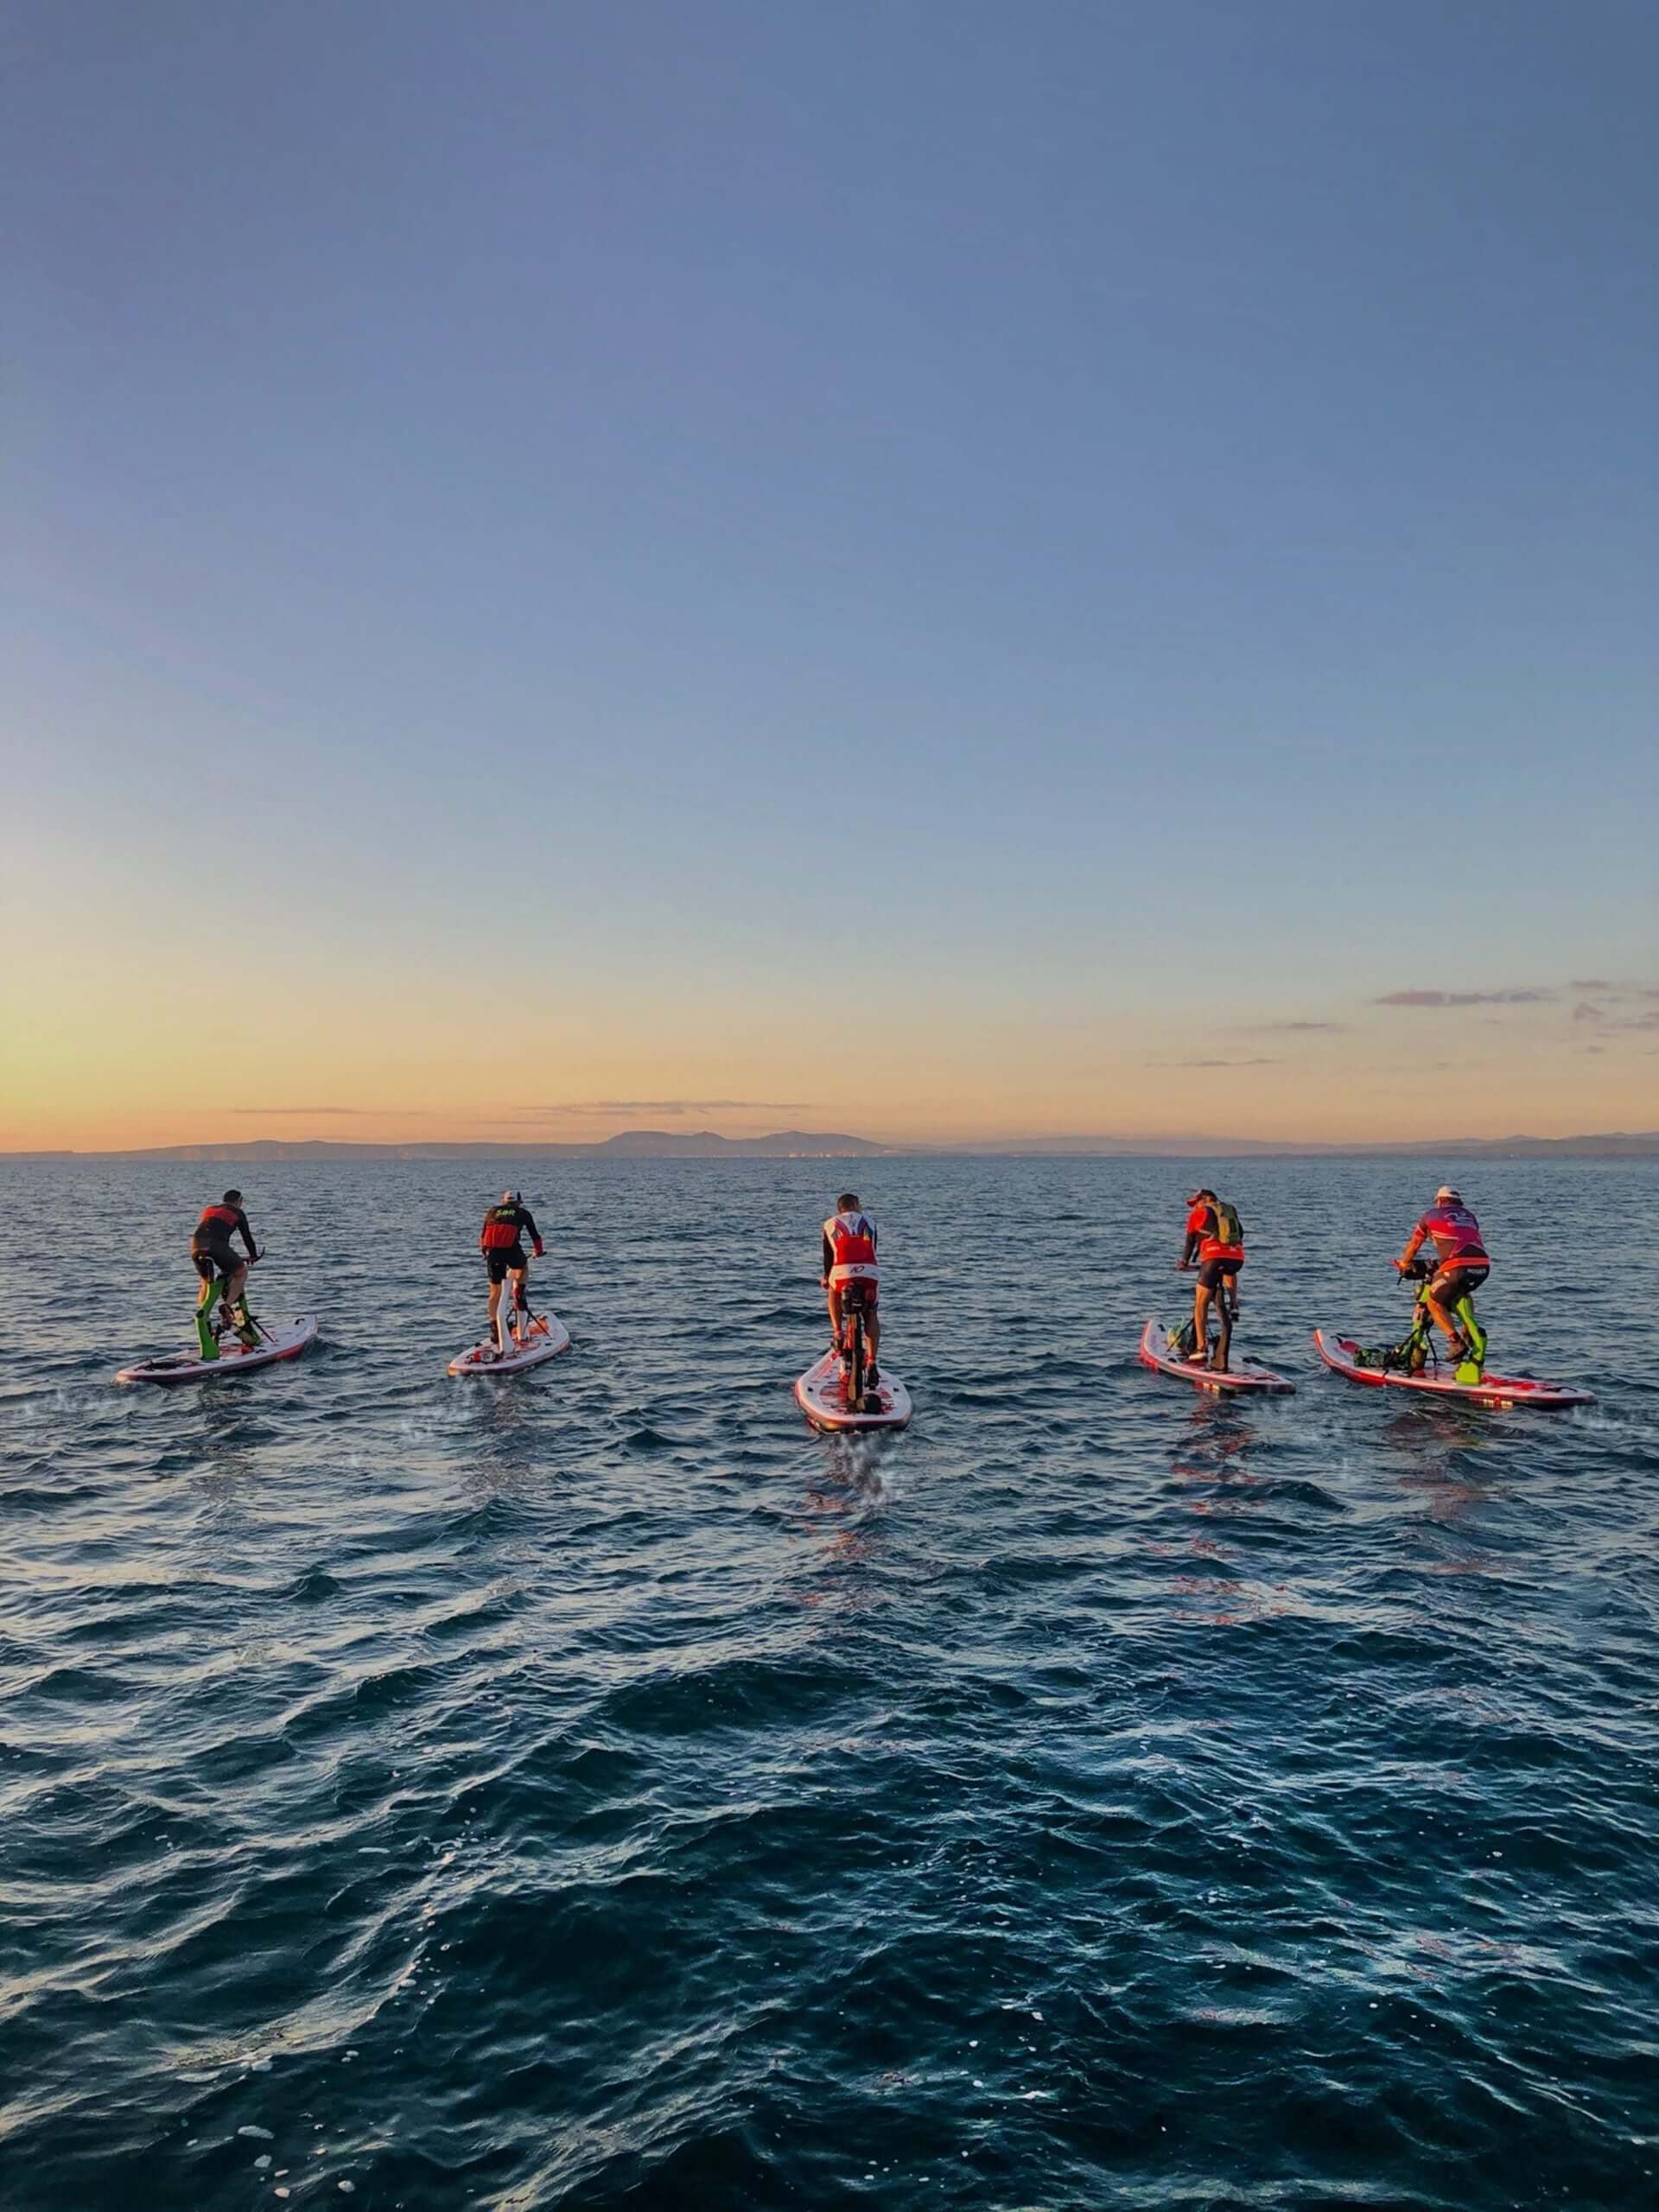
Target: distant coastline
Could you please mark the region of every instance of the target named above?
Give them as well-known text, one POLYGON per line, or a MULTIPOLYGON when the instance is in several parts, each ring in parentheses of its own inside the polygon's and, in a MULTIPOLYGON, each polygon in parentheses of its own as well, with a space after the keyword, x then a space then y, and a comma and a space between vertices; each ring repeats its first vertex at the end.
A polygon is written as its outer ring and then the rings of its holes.
POLYGON ((593 1142, 417 1141, 404 1143, 316 1140, 249 1139, 148 1147, 79 1151, 69 1148, 0 1152, 0 1160, 15 1161, 114 1160, 199 1163, 547 1159, 801 1159, 1119 1157, 1179 1159, 1423 1156, 1439 1159, 1574 1158, 1659 1158, 1659 1131, 1541 1138, 1526 1135, 1356 1144, 1211 1137, 1052 1138, 938 1146, 889 1144, 840 1133, 785 1131, 752 1138, 728 1138, 709 1131, 683 1134, 639 1129, 593 1142))

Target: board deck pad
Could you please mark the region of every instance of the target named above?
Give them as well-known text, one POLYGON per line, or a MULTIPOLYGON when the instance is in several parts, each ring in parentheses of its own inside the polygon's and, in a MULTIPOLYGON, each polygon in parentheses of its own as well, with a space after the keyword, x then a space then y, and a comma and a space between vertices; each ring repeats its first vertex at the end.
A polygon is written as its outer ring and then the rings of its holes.
POLYGON ((526 1344, 499 1357, 493 1338, 475 1344, 450 1361, 447 1371, 452 1376, 472 1375, 502 1376, 531 1369, 569 1349, 571 1339, 568 1330, 556 1317, 547 1315, 545 1333, 537 1331, 526 1344))
POLYGON ((1593 1394, 1569 1386, 1529 1377, 1506 1377, 1488 1371, 1478 1383, 1459 1383, 1450 1372, 1414 1374, 1363 1366, 1356 1356, 1360 1348, 1355 1339, 1316 1328, 1313 1338, 1325 1366, 1345 1378, 1366 1386, 1399 1388, 1498 1409, 1518 1408, 1559 1408, 1594 1403, 1593 1394))
POLYGON ((874 1393, 880 1410, 866 1413, 849 1408, 847 1402, 844 1377, 838 1355, 831 1349, 795 1382, 794 1396, 810 1423, 822 1431, 836 1433, 902 1429, 909 1424, 913 1410, 911 1396, 903 1382, 878 1361, 881 1379, 874 1393))
POLYGON ((120 1383, 153 1382, 163 1384, 223 1379, 299 1357, 319 1332, 317 1316, 307 1315, 261 1325, 261 1341, 251 1349, 227 1337, 216 1360, 204 1361, 197 1351, 187 1351, 141 1361, 118 1370, 114 1379, 120 1383))
POLYGON ((1237 1365, 1220 1373, 1197 1361, 1178 1357, 1168 1350, 1168 1332, 1155 1317, 1147 1321, 1137 1355, 1143 1366, 1184 1379, 1201 1389, 1218 1395, 1240 1394, 1293 1394, 1296 1385, 1271 1370, 1237 1365))

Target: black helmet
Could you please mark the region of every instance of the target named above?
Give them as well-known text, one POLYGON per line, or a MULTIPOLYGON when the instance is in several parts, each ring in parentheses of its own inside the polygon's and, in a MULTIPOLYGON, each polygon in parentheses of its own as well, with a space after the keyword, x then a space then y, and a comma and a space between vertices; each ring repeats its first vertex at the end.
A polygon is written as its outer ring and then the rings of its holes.
POLYGON ((242 1198, 242 1194, 239 1189, 232 1187, 225 1191, 220 1203, 227 1205, 240 1205, 242 1198))

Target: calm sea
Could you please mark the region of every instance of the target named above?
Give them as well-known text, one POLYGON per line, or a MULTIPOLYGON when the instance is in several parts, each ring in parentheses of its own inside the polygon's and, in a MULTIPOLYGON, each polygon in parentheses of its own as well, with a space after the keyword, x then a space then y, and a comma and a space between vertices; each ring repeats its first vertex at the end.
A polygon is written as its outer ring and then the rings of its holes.
POLYGON ((1134 1363, 1141 1321, 1177 1310, 1181 1201, 1200 1166, 1140 1160, 515 1165, 552 1247, 538 1280, 575 1338, 569 1356, 511 1382, 451 1382, 444 1363, 480 1332, 479 1217, 505 1177, 455 1163, 238 1170, 270 1259, 254 1280, 266 1316, 317 1309, 323 1335, 304 1361, 212 1389, 118 1390, 115 1366, 189 1338, 188 1227, 230 1171, 168 1165, 0 1166, 0 2187, 6 2212, 265 2207, 1007 2208, 1644 2207, 1659 2199, 1659 1166, 1489 1162, 1461 1172, 1497 1262, 1482 1306, 1496 1365, 1587 1384, 1600 1402, 1569 1414, 1488 1414, 1354 1389, 1316 1367, 1307 1332, 1321 1320, 1384 1339, 1408 1318, 1388 1263, 1438 1177, 1421 1162, 1292 1160, 1211 1166, 1249 1232, 1238 1355, 1294 1374, 1294 1398, 1219 1405, 1134 1363), (849 1175, 883 1226, 885 1356, 915 1393, 913 1429, 876 1443, 815 1440, 789 1392, 823 1344, 817 1224, 849 1175))

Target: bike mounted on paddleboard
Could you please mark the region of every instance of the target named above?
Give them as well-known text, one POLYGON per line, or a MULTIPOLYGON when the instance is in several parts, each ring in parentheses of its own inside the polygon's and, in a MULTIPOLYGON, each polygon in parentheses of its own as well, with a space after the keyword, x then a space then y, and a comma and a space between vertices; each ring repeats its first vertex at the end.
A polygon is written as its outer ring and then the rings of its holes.
POLYGON ((1176 1329, 1168 1329, 1154 1316, 1147 1322, 1136 1355, 1141 1365, 1189 1382, 1199 1389, 1217 1396, 1249 1394, 1290 1395, 1295 1385, 1272 1370, 1246 1366, 1216 1369, 1206 1360, 1187 1355, 1180 1347, 1194 1340, 1192 1318, 1176 1329))
POLYGON ((250 1310, 245 1288, 232 1305, 229 1298, 229 1277, 220 1275, 205 1287, 195 1313, 196 1349, 140 1361, 118 1370, 116 1382, 172 1383, 218 1379, 296 1358, 315 1341, 319 1329, 315 1315, 300 1315, 268 1325, 250 1310))
MULTIPOLYGON (((1399 1271, 1402 1281, 1417 1285, 1412 1326, 1399 1344, 1378 1348, 1355 1347, 1355 1365, 1417 1377, 1427 1374, 1440 1380, 1442 1362, 1428 1294, 1440 1263, 1431 1265, 1420 1259, 1399 1271)), ((1462 1351, 1451 1379, 1463 1387, 1478 1387, 1484 1380, 1489 1338, 1475 1317, 1471 1292, 1465 1291, 1453 1303, 1451 1309, 1459 1326, 1462 1351)))
POLYGON ((1573 1408, 1594 1403, 1593 1395, 1575 1387, 1532 1377, 1495 1375, 1487 1367, 1488 1338, 1475 1317, 1468 1292, 1451 1303, 1461 1337, 1462 1352, 1451 1373, 1446 1372, 1427 1301, 1427 1289, 1438 1268, 1420 1262, 1399 1273, 1417 1286, 1412 1327, 1397 1344, 1366 1348, 1352 1338, 1316 1328, 1313 1339, 1322 1362, 1333 1372, 1362 1385, 1402 1389, 1504 1411, 1519 1407, 1545 1409, 1573 1408))
POLYGON ((795 1382, 795 1399, 811 1426, 823 1433, 903 1429, 912 1419, 912 1403, 906 1385, 883 1363, 879 1370, 869 1351, 868 1328, 870 1309, 868 1286, 855 1281, 846 1287, 842 1301, 842 1338, 795 1382))
POLYGON ((525 1277, 512 1278, 512 1302, 504 1294, 499 1304, 494 1333, 450 1361, 448 1370, 451 1376, 480 1373, 505 1375, 537 1365, 569 1349, 571 1341, 568 1328, 554 1315, 536 1313, 529 1303, 525 1277))

